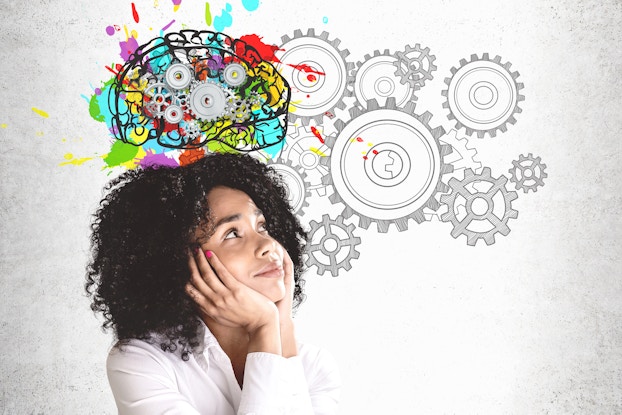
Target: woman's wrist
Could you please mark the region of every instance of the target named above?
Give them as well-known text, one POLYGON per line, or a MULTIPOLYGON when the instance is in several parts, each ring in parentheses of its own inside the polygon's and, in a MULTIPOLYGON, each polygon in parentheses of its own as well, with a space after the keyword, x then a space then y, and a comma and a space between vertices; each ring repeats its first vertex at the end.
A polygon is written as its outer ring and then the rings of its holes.
POLYGON ((263 320, 257 325, 249 327, 247 329, 249 337, 248 353, 255 352, 263 352, 281 355, 282 353, 281 336, 278 313, 274 312, 270 317, 263 320))

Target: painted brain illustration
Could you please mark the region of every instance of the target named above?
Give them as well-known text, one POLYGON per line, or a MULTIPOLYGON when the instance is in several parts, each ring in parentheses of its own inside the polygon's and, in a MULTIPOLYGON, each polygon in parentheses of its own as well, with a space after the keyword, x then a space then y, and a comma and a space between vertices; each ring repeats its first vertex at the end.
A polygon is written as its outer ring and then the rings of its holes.
POLYGON ((290 91, 289 86, 271 63, 265 60, 255 48, 242 40, 232 38, 222 33, 206 31, 184 30, 156 38, 136 49, 113 81, 108 103, 110 112, 109 128, 118 140, 148 149, 155 146, 171 149, 198 149, 204 147, 211 151, 244 152, 259 150, 280 144, 285 138, 290 91))

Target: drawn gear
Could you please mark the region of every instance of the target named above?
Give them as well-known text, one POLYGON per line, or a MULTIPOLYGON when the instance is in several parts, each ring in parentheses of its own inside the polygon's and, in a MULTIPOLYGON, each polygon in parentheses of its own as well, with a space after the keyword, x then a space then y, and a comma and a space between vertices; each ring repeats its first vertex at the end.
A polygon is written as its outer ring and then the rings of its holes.
POLYGON ((161 82, 155 81, 157 82, 150 82, 143 92, 143 100, 148 102, 144 103, 144 108, 147 112, 146 116, 153 118, 161 118, 164 114, 166 109, 172 102, 173 97, 166 84, 161 82))
MULTIPOLYGON (((464 169, 469 168, 476 173, 480 172, 482 168, 482 164, 477 158, 477 150, 473 147, 468 147, 468 137, 457 134, 459 133, 453 129, 440 138, 440 143, 452 146, 452 152, 444 158, 445 163, 453 165, 453 172, 443 175, 442 179, 444 183, 447 183, 451 177, 464 177, 464 169)), ((443 205, 436 211, 427 208, 423 210, 427 221, 440 220, 441 215, 447 211, 447 205, 443 205)))
POLYGON ((348 219, 353 213, 359 216, 359 226, 367 229, 372 222, 376 222, 378 232, 386 233, 391 223, 395 224, 399 232, 407 230, 409 217, 420 223, 425 220, 423 209, 427 207, 435 211, 441 205, 435 197, 437 193, 447 191, 447 185, 441 181, 442 175, 452 171, 452 166, 444 163, 444 157, 451 152, 451 146, 440 144, 439 139, 445 132, 442 127, 433 128, 428 124, 432 116, 428 111, 418 116, 414 111, 414 103, 407 104, 405 108, 396 108, 395 99, 390 97, 385 107, 379 107, 375 99, 367 102, 367 112, 355 107, 350 110, 351 120, 346 124, 339 120, 334 123, 339 133, 336 138, 327 138, 326 143, 331 149, 331 155, 320 161, 329 167, 329 175, 323 179, 324 183, 333 185, 334 191, 330 198, 333 204, 340 202, 346 206, 341 215, 348 219))
POLYGON ((229 95, 223 87, 210 81, 202 81, 193 83, 188 101, 192 114, 197 118, 206 121, 213 121, 225 115, 229 95))
POLYGON ((305 215, 303 209, 309 206, 307 198, 311 196, 306 179, 306 174, 298 168, 294 167, 291 161, 286 161, 283 163, 271 161, 267 164, 280 175, 287 191, 287 198, 292 209, 295 214, 301 216, 305 215))
POLYGON ((404 107, 408 102, 415 101, 417 98, 414 93, 420 88, 418 84, 412 85, 407 82, 402 82, 402 76, 396 74, 395 65, 400 61, 396 54, 391 54, 388 49, 383 52, 377 50, 373 52, 373 56, 365 55, 364 60, 357 62, 353 76, 354 80, 353 87, 348 89, 348 95, 355 95, 358 105, 364 108, 367 102, 372 99, 376 100, 380 106, 385 106, 387 97, 395 97, 397 107, 404 107))
POLYGON ((451 192, 445 195, 441 195, 441 202, 448 206, 448 211, 440 217, 443 222, 450 222, 454 225, 450 236, 456 238, 460 235, 467 235, 467 245, 474 246, 478 240, 483 239, 487 245, 495 244, 495 234, 500 233, 505 236, 509 235, 510 229, 507 224, 510 218, 518 218, 518 211, 512 208, 512 202, 518 197, 515 191, 506 190, 507 178, 502 175, 497 179, 492 177, 490 168, 485 167, 480 174, 476 174, 469 168, 465 169, 463 181, 454 177, 450 179, 449 184, 451 192), (478 189, 485 184, 486 190, 478 189))
POLYGON ((328 167, 324 165, 320 162, 321 159, 330 155, 330 148, 319 140, 312 131, 310 127, 303 126, 297 127, 290 125, 287 131, 287 137, 285 141, 285 145, 281 154, 280 159, 289 162, 303 169, 308 183, 308 189, 313 191, 320 196, 326 196, 326 184, 323 183, 323 177, 328 174, 328 167))
POLYGON ((403 84, 407 83, 413 88, 418 88, 423 87, 426 81, 433 79, 432 73, 438 68, 434 64, 435 56, 430 54, 430 48, 421 49, 420 44, 416 44, 414 48, 407 44, 404 51, 397 51, 398 60, 393 65, 398 69, 393 73, 400 77, 403 84))
POLYGON ((515 189, 522 189, 526 194, 530 190, 537 191, 537 188, 544 185, 543 179, 548 177, 547 173, 545 172, 546 164, 541 163, 541 158, 539 157, 534 158, 531 152, 526 158, 522 153, 519 157, 519 160, 512 161, 513 167, 509 170, 510 176, 510 181, 515 183, 515 189))
POLYGON ((185 124, 185 136, 189 138, 188 139, 187 142, 191 143, 192 142, 196 139, 202 135, 202 131, 199 125, 196 120, 190 120, 192 121, 187 121, 185 124))
POLYGON ((360 253, 354 248, 362 242, 359 237, 354 236, 354 231, 355 227, 353 224, 345 225, 341 216, 336 219, 330 219, 328 215, 324 213, 321 223, 311 220, 310 225, 311 229, 309 233, 310 239, 306 263, 308 267, 315 265, 318 270, 318 274, 323 275, 327 270, 330 271, 333 277, 337 277, 340 269, 351 270, 350 260, 359 258, 360 253))
POLYGON ((300 29, 295 30, 293 38, 286 35, 282 36, 283 43, 275 54, 280 62, 275 65, 277 69, 290 85, 292 91, 290 105, 293 109, 292 113, 304 122, 314 119, 317 124, 321 124, 324 114, 333 119, 335 108, 344 109, 346 104, 342 101, 346 93, 346 86, 353 82, 350 73, 354 66, 351 62, 345 61, 350 51, 338 49, 340 39, 328 40, 329 34, 323 31, 318 37, 311 27, 305 36, 300 29))
POLYGON ((490 61, 488 53, 484 53, 481 59, 475 54, 471 55, 471 60, 460 59, 460 68, 451 67, 452 76, 444 81, 448 88, 441 93, 447 100, 442 105, 449 110, 448 119, 456 121, 455 128, 459 129, 464 127, 469 137, 476 131, 478 138, 483 138, 486 133, 491 137, 496 137, 496 130, 507 131, 507 123, 515 124, 516 120, 514 115, 523 111, 517 104, 524 100, 524 96, 520 94, 520 90, 524 88, 524 84, 516 82, 519 73, 510 71, 511 62, 501 64, 501 57, 497 56, 490 61))

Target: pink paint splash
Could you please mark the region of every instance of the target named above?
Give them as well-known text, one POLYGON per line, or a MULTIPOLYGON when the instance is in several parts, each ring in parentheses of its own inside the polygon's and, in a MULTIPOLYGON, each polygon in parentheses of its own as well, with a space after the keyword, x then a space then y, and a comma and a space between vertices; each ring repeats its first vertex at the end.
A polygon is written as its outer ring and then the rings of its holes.
POLYGON ((175 19, 174 19, 172 20, 168 23, 168 24, 163 27, 162 27, 161 31, 163 32, 167 30, 171 25, 173 25, 174 22, 175 24, 175 19))
POLYGON ((131 55, 136 51, 139 46, 137 41, 134 37, 130 37, 127 41, 123 42, 124 41, 120 42, 119 43, 121 50, 120 56, 124 61, 128 61, 131 55))

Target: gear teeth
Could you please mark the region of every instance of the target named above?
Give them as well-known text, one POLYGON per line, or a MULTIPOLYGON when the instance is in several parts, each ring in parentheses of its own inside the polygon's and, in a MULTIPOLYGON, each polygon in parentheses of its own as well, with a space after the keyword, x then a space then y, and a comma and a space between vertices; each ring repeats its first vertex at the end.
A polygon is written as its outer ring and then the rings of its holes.
POLYGON ((328 269, 333 277, 337 277, 340 269, 351 270, 351 259, 358 259, 360 255, 356 248, 361 242, 360 238, 354 236, 355 227, 351 224, 346 226, 343 222, 343 216, 336 219, 330 219, 326 214, 322 216, 322 222, 310 221, 310 240, 306 263, 309 267, 315 265, 318 270, 318 274, 323 275, 328 269), (336 242, 337 248, 331 252, 326 246, 324 241, 331 240, 336 242), (314 244, 316 233, 322 231, 323 233, 319 243, 314 244), (342 257, 341 252, 344 248, 348 250, 344 259, 338 261, 337 254, 342 257), (348 237, 342 238, 333 232, 333 227, 338 228, 340 234, 344 234, 348 237), (328 259, 328 261, 323 262, 319 259, 328 259))

